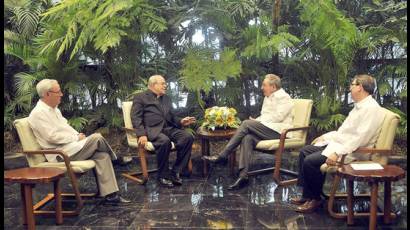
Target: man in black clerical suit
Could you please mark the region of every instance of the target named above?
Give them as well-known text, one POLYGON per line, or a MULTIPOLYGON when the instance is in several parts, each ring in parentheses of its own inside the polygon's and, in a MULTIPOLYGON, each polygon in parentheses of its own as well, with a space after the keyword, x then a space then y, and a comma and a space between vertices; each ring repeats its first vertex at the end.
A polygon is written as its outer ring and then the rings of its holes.
POLYGON ((170 98, 165 94, 167 85, 165 79, 160 75, 152 75, 148 81, 148 90, 138 94, 134 97, 132 106, 131 115, 133 126, 136 130, 139 145, 145 145, 149 140, 154 146, 157 157, 158 171, 158 180, 160 184, 170 188, 176 185, 182 185, 182 181, 179 174, 181 170, 186 167, 190 158, 192 148, 192 144, 194 140, 193 136, 181 128, 197 121, 194 117, 186 117, 182 119, 176 117, 172 112, 172 104, 170 98), (171 150, 171 142, 174 142, 177 152, 177 158, 170 172, 169 168, 169 154, 171 150))

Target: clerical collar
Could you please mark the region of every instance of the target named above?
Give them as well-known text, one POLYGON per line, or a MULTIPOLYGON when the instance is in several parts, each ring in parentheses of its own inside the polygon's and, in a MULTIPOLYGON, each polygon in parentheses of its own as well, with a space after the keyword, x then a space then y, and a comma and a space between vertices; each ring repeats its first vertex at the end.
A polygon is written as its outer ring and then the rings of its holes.
POLYGON ((153 90, 148 89, 151 94, 157 99, 161 98, 163 96, 159 96, 152 91, 153 90))

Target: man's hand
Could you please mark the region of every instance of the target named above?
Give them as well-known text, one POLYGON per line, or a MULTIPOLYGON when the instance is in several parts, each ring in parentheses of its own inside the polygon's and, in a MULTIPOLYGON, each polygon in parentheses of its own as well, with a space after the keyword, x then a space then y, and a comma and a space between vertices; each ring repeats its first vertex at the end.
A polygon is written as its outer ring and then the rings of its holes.
POLYGON ((196 122, 196 118, 194 117, 186 117, 181 120, 181 125, 183 126, 187 126, 191 124, 196 122))
POLYGON ((79 133, 78 135, 78 139, 79 141, 85 139, 86 137, 84 133, 79 133))
POLYGON ((324 138, 321 136, 320 136, 316 138, 311 142, 311 145, 313 145, 318 142, 324 141, 324 138))
POLYGON ((148 140, 147 136, 142 136, 138 138, 138 145, 141 145, 145 147, 145 146, 148 141, 148 140))
POLYGON ((331 165, 336 165, 337 159, 338 159, 338 155, 336 153, 332 153, 326 160, 326 164, 331 165))

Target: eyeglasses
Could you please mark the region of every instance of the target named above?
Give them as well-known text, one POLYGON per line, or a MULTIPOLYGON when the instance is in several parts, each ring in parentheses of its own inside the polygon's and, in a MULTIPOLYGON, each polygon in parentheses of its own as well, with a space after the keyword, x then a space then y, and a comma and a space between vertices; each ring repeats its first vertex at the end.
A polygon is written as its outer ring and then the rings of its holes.
POLYGON ((61 90, 57 91, 50 91, 52 90, 48 91, 49 92, 58 94, 62 94, 62 91, 61 90))

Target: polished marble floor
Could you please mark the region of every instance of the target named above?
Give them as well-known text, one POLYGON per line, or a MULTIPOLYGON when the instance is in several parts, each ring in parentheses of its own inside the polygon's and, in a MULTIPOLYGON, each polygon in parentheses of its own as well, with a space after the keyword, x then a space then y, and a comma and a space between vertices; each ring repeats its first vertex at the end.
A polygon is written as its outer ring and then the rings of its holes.
MULTIPOLYGON (((63 225, 55 225, 54 218, 36 217, 36 229, 163 229, 293 229, 368 229, 368 218, 356 219, 354 226, 347 226, 346 221, 331 218, 325 209, 325 205, 315 213, 307 214, 301 214, 293 211, 294 206, 289 203, 289 199, 294 196, 300 195, 300 189, 295 186, 280 187, 273 181, 271 173, 251 177, 249 186, 237 191, 226 191, 227 186, 234 181, 226 166, 212 166, 209 177, 203 177, 201 173, 202 163, 198 152, 193 152, 194 171, 190 178, 184 178, 183 185, 172 189, 160 187, 155 180, 155 174, 151 174, 148 183, 144 186, 136 184, 121 176, 122 172, 138 169, 138 160, 134 158, 132 164, 115 166, 116 172, 121 194, 133 202, 127 206, 105 206, 101 199, 92 199, 87 201, 79 216, 75 217, 65 217, 63 225)), ((4 229, 25 229, 22 224, 20 190, 18 184, 4 184, 4 229)), ((393 183, 393 208, 399 217, 389 225, 383 224, 382 220, 378 219, 378 229, 407 229, 407 184, 405 179, 398 182, 393 183)), ((80 187, 83 192, 95 192, 95 182, 91 172, 80 178, 80 187)), ((253 168, 259 168, 272 164, 273 160, 272 156, 255 154, 253 168)), ((34 190, 34 200, 37 201, 45 194, 52 191, 52 187, 48 185, 37 185, 34 190)), ((354 207, 357 212, 369 210, 369 203, 365 201, 358 201, 354 207)), ((284 161, 284 167, 294 168, 296 163, 295 156, 284 161)), ((13 164, 21 166, 25 164, 15 160, 11 161, 5 161, 6 168, 13 168, 13 164)), ((70 190, 70 185, 66 178, 62 180, 63 190, 70 190)), ((367 190, 366 184, 357 184, 354 191, 367 190)), ((338 202, 337 209, 346 212, 346 205, 338 202)), ((63 208, 68 208, 74 205, 72 201, 63 202, 63 208)), ((149 167, 155 166, 154 156, 150 156, 149 161, 149 167)), ((332 178, 328 178, 325 188, 329 187, 332 178)), ((341 189, 345 189, 342 182, 341 189)))

